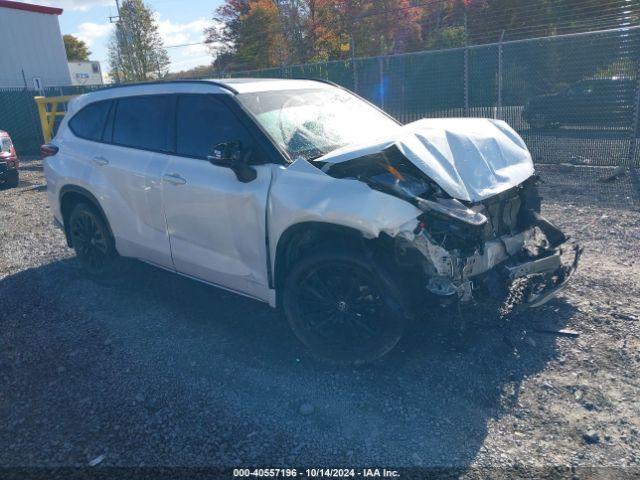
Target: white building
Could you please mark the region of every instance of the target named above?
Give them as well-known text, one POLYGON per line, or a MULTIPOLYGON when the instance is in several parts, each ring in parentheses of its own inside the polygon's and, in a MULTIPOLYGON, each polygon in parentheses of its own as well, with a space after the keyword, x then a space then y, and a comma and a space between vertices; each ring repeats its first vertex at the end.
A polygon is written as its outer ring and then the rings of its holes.
POLYGON ((69 63, 69 70, 71 77, 72 85, 103 85, 103 80, 100 62, 94 61, 73 61, 69 63))
POLYGON ((0 87, 18 87, 36 89, 52 86, 65 86, 72 85, 63 41, 58 19, 62 9, 5 0, 0 0, 0 87))

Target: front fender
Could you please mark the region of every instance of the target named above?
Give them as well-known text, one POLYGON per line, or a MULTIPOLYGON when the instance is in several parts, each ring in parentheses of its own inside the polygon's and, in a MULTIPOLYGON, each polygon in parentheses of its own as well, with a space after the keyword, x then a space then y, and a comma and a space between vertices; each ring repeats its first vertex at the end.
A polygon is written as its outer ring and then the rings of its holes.
POLYGON ((275 267, 277 245, 284 232, 294 225, 309 222, 324 223, 346 227, 360 231, 365 238, 376 238, 383 232, 392 237, 400 235, 411 239, 418 224, 417 217, 422 213, 418 208, 403 200, 372 189, 364 183, 357 180, 333 178, 303 159, 298 159, 288 166, 280 168, 275 171, 267 206, 269 243, 272 272, 275 267))

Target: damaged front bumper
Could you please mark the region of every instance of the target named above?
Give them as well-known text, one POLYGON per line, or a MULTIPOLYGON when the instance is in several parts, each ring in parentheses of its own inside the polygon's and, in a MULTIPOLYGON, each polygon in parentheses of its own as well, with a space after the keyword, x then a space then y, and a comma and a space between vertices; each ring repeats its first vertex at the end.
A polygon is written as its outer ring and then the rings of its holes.
POLYGON ((425 259, 424 266, 426 281, 426 290, 441 303, 450 303, 454 301, 467 302, 489 298, 499 300, 506 298, 514 284, 526 284, 520 299, 520 303, 532 307, 541 306, 552 298, 565 287, 572 274, 576 271, 583 248, 567 242, 552 247, 547 237, 537 225, 515 235, 506 235, 486 242, 472 254, 466 256, 457 251, 449 251, 437 245, 424 230, 414 239, 413 244, 420 252, 425 259))
POLYGON ((564 251, 562 247, 552 255, 511 267, 507 266, 505 267, 509 273, 509 277, 511 281, 521 278, 526 278, 534 281, 541 280, 541 282, 537 282, 537 288, 530 292, 526 300, 526 304, 530 307, 538 307, 544 304, 557 295, 567 284, 571 276, 577 269, 580 257, 584 249, 576 245, 572 245, 571 251, 574 258, 568 263, 563 263, 562 259, 564 251))

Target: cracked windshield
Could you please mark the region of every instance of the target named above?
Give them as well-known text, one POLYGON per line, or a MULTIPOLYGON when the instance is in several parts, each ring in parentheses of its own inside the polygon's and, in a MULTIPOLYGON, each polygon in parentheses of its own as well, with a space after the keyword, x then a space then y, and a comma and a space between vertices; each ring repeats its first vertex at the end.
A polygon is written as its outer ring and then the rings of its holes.
POLYGON ((380 138, 393 133, 401 127, 395 121, 371 105, 355 96, 343 91, 328 88, 323 89, 289 90, 251 93, 238 95, 238 99, 248 109, 276 143, 287 152, 292 161, 301 156, 307 160, 313 160, 348 144, 355 144, 380 138))

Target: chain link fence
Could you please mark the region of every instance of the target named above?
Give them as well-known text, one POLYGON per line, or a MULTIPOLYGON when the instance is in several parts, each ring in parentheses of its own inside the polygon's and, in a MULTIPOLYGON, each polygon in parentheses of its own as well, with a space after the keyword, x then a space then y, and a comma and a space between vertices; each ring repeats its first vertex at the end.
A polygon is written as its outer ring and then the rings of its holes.
MULTIPOLYGON (((232 73, 234 77, 317 78, 332 81, 352 90, 381 107, 402 122, 406 123, 425 117, 486 117, 506 120, 524 137, 537 163, 640 167, 639 125, 640 75, 640 26, 619 29, 471 46, 461 48, 292 66, 232 73)), ((80 94, 97 87, 53 87, 40 92, 13 88, 0 88, 0 129, 9 131, 20 154, 24 156, 37 154, 42 137, 36 105, 33 99, 35 95, 54 96, 80 94)))
POLYGON ((46 96, 79 95, 100 87, 76 86, 66 86, 64 87, 49 87, 39 91, 30 89, 9 87, 0 87, 0 130, 8 131, 20 156, 31 156, 39 154, 40 146, 43 142, 43 138, 37 106, 34 100, 34 96, 46 96))
POLYGON ((640 63, 640 26, 619 29, 465 47, 453 49, 302 65, 232 73, 234 77, 317 78, 332 81, 354 91, 382 108, 404 123, 427 117, 487 117, 505 120, 521 134, 527 143, 536 162, 556 164, 565 163, 606 166, 640 166, 640 151, 638 144, 638 101, 640 93, 638 70, 640 63))

